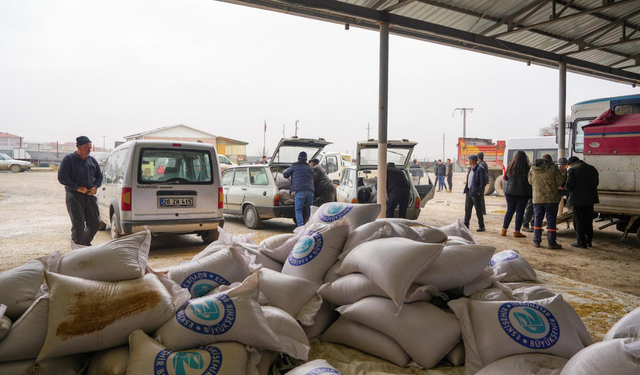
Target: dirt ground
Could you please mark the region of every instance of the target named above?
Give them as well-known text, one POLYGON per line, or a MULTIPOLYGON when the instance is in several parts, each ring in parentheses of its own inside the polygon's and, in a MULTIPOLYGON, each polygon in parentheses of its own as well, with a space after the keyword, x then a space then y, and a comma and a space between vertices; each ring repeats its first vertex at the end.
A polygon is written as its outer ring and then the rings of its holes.
MULTIPOLYGON (((506 205, 504 198, 489 195, 486 199, 487 210, 486 223, 487 232, 474 234, 478 243, 496 246, 498 250, 517 249, 525 256, 535 269, 594 285, 640 296, 640 253, 635 236, 631 235, 624 241, 620 241, 621 233, 610 227, 602 231, 595 229, 594 248, 576 249, 569 245, 575 240, 573 229, 562 223, 558 229, 558 241, 565 247, 561 250, 537 249, 532 246, 532 233, 523 239, 512 238, 513 222, 507 237, 499 237, 506 205)), ((57 181, 55 172, 30 172, 21 173, 0 172, 0 271, 15 267, 35 258, 57 251, 70 251, 70 222, 64 202, 64 189, 57 181)), ((160 269, 189 260, 205 247, 196 235, 162 236, 153 239, 149 262, 153 268, 160 269)), ((426 205, 418 219, 422 222, 437 226, 447 225, 464 216, 464 197, 462 193, 464 174, 455 174, 454 179, 454 193, 437 192, 435 198, 426 205)), ((245 227, 240 217, 225 216, 225 231, 236 234, 253 233, 257 242, 274 234, 289 233, 295 228, 292 220, 274 219, 263 222, 262 228, 253 231, 245 227)), ((109 241, 109 231, 100 231, 92 243, 97 244, 109 241)), ((471 230, 477 229, 477 223, 474 216, 471 221, 471 230)), ((596 229, 603 223, 595 223, 596 229)))

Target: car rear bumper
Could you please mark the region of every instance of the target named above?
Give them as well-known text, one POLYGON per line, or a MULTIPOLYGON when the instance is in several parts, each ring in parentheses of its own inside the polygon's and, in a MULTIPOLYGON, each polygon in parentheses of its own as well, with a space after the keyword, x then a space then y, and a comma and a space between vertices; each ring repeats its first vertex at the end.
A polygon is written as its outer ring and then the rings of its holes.
POLYGON ((205 218, 203 219, 188 219, 172 220, 150 221, 123 221, 122 226, 125 233, 133 233, 143 231, 147 229, 153 233, 192 233, 202 231, 214 230, 219 227, 224 227, 224 218, 205 218))
POLYGON ((295 215, 295 205, 287 205, 285 206, 255 206, 258 213, 261 218, 293 218, 295 215))

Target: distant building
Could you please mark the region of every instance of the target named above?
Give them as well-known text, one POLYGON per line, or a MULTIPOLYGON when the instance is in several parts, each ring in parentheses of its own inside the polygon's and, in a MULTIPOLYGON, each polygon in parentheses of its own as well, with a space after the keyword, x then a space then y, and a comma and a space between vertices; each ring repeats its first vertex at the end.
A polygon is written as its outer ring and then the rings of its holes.
POLYGON ((0 132, 0 149, 7 150, 11 150, 15 148, 20 148, 21 146, 22 141, 23 137, 7 133, 0 132))
POLYGON ((204 143, 209 143, 215 145, 218 153, 226 156, 235 163, 246 160, 246 147, 249 143, 241 141, 214 135, 183 124, 179 124, 155 129, 127 136, 125 136, 125 141, 140 140, 161 140, 184 141, 195 142, 200 141, 204 143))

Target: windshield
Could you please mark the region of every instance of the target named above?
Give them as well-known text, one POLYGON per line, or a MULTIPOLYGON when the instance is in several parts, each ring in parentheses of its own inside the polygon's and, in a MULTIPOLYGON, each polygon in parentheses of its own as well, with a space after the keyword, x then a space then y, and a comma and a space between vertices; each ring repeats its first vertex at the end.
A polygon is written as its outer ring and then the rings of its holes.
POLYGON ((223 155, 218 155, 219 162, 223 164, 230 165, 234 164, 225 156, 223 155))
MULTIPOLYGON (((393 162, 396 166, 401 167, 405 165, 410 154, 412 150, 404 148, 388 148, 387 151, 387 162, 389 163, 393 162)), ((368 148, 360 150, 360 159, 359 163, 362 167, 362 165, 378 165, 378 148, 368 148)))
POLYGON ((281 146, 272 162, 278 163, 282 163, 291 164, 298 161, 298 157, 299 153, 303 151, 306 152, 308 158, 307 161, 309 160, 317 153, 322 149, 322 147, 300 146, 281 146))
POLYGON ((213 182, 210 151, 206 150, 164 149, 143 149, 141 152, 141 159, 139 164, 138 177, 138 182, 142 184, 155 184, 159 183, 176 184, 212 184, 213 182))
POLYGON ((12 158, 5 154, 1 154, 0 152, 0 160, 13 160, 12 158))
POLYGON ((575 133, 574 151, 578 153, 583 153, 584 145, 584 131, 582 127, 586 125, 592 121, 594 119, 586 119, 584 120, 576 120, 575 123, 575 127, 576 135, 575 133))

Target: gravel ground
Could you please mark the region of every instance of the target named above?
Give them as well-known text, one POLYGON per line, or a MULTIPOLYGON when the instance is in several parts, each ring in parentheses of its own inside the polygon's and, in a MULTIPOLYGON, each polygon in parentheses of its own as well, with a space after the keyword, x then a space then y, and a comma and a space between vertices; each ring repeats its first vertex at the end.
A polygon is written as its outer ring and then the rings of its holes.
MULTIPOLYGON (((516 239, 511 236, 503 237, 498 236, 506 206, 504 198, 491 196, 486 198, 487 211, 486 222, 487 232, 475 233, 477 242, 496 246, 498 251, 506 249, 518 249, 536 269, 607 288, 640 296, 640 269, 637 265, 640 257, 636 240, 632 234, 622 243, 619 232, 612 228, 602 231, 596 230, 593 249, 575 249, 569 245, 574 239, 574 231, 563 224, 558 227, 558 242, 565 246, 562 250, 535 249, 531 244, 531 233, 526 239, 516 239)), ((70 251, 70 222, 64 202, 64 189, 57 181, 55 172, 30 172, 20 173, 0 172, 0 271, 15 267, 32 259, 58 251, 70 251)), ((205 247, 197 235, 181 235, 177 236, 161 236, 153 239, 149 260, 150 265, 157 269, 177 264, 190 259, 205 247)), ((419 220, 437 226, 447 225, 464 216, 464 197, 461 193, 464 174, 455 174, 454 179, 454 193, 437 192, 435 197, 423 210, 419 220)), ((225 216, 225 230, 232 234, 254 233, 254 239, 258 242, 272 235, 292 232, 295 224, 289 219, 275 219, 264 221, 261 229, 253 231, 245 227, 240 217, 225 216)), ((92 243, 97 244, 109 241, 109 231, 99 231, 92 243)), ((471 221, 472 230, 478 227, 474 217, 471 221)))

